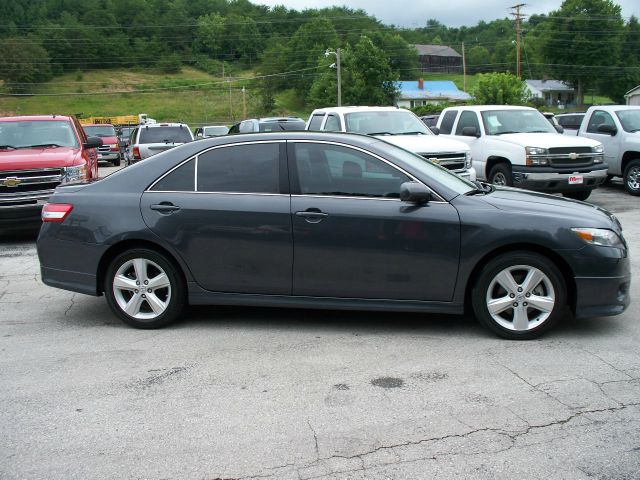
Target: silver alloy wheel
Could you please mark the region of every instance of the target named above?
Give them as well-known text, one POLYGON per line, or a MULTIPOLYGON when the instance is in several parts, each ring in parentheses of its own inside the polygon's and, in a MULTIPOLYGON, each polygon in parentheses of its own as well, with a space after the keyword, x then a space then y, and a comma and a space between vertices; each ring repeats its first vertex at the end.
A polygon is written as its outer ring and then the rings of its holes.
POLYGON ((490 315, 499 325, 509 330, 518 331, 526 331, 537 327, 549 318, 555 306, 555 292, 550 279, 540 269, 527 265, 517 265, 506 268, 497 274, 489 285, 486 296, 486 303, 490 315))
POLYGON ((493 176, 493 180, 492 182, 494 185, 505 186, 507 185, 507 181, 506 177, 502 172, 498 172, 493 176))
POLYGON ((114 277, 112 286, 115 299, 119 307, 129 316, 139 320, 153 320, 162 314, 168 307, 171 299, 171 283, 165 271, 156 263, 144 258, 137 258, 126 261, 119 267, 114 277))
POLYGON ((626 180, 628 187, 632 190, 640 190, 640 166, 632 166, 629 170, 626 180))

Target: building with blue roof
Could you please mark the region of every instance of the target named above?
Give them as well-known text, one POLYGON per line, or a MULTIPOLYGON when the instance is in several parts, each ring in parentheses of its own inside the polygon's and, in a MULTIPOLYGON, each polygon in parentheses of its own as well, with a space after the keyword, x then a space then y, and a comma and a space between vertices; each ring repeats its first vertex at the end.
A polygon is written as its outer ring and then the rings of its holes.
POLYGON ((467 93, 458 89, 453 81, 426 81, 421 79, 414 81, 402 81, 395 83, 400 93, 396 101, 396 106, 411 108, 431 104, 436 104, 442 102, 459 102, 471 100, 473 97, 467 93))

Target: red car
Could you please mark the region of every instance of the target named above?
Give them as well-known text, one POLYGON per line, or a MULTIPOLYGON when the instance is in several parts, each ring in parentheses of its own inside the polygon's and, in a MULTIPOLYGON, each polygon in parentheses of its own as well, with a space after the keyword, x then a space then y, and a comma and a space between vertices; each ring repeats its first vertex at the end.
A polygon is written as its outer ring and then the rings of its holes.
POLYGON ((114 125, 108 124, 91 124, 82 126, 87 136, 101 138, 103 142, 102 146, 98 148, 98 161, 108 161, 115 166, 120 166, 121 162, 121 157, 119 141, 114 125))
POLYGON ((102 139, 95 137, 88 137, 75 117, 55 115, 40 115, 36 116, 0 117, 0 230, 30 225, 31 221, 39 222, 42 206, 58 185, 98 177, 98 157, 96 149, 102 145, 102 139))

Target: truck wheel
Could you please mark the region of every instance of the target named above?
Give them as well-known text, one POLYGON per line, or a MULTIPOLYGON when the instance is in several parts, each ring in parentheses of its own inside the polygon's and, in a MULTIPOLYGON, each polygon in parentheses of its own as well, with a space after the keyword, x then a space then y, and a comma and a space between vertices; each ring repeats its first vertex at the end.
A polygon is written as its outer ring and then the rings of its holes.
POLYGON ((163 327, 175 321, 181 313, 186 302, 186 289, 183 278, 176 266, 164 256, 152 250, 144 248, 136 248, 118 255, 109 265, 105 278, 104 290, 108 305, 115 314, 126 323, 137 328, 150 329, 163 327))
POLYGON ((636 196, 640 196, 640 159, 634 159, 628 163, 626 167, 623 175, 624 185, 627 192, 632 195, 636 196))
POLYGON ((499 163, 492 168, 489 174, 488 178, 489 182, 495 185, 506 186, 513 186, 513 180, 512 173, 510 165, 503 163, 499 163))
POLYGON ((120 166, 121 164, 121 158, 119 155, 117 159, 113 161, 113 166, 120 166))
POLYGON ((584 201, 591 195, 592 191, 591 189, 587 190, 581 190, 563 193, 563 196, 569 198, 577 200, 584 201))
POLYGON ((472 304, 475 315, 482 324, 501 337, 516 340, 527 340, 539 337, 560 320, 564 313, 567 299, 565 282, 557 267, 546 257, 531 252, 517 251, 499 255, 484 266, 472 290, 472 304))

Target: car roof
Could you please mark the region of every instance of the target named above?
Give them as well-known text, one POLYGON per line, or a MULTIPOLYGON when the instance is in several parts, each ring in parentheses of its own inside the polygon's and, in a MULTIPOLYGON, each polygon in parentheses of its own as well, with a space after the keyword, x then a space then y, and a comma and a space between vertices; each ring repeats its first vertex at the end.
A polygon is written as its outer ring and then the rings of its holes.
POLYGON ((49 115, 41 115, 19 116, 14 116, 0 117, 0 122, 26 121, 32 121, 57 120, 63 120, 70 121, 72 117, 64 115, 58 115, 53 114, 49 115))
POLYGON ((305 121, 301 118, 297 117, 265 117, 256 119, 260 122, 279 122, 300 121, 304 122, 305 121))
POLYGON ((569 113, 555 114, 556 118, 561 117, 571 116, 578 115, 583 115, 583 116, 587 113, 583 112, 573 112, 569 113))
POLYGON ((594 106, 590 108, 595 109, 596 109, 608 111, 631 110, 636 110, 640 109, 640 106, 628 105, 603 105, 601 106, 594 106))
POLYGON ((379 111, 396 111, 400 110, 404 111, 408 111, 408 110, 397 108, 399 107, 387 106, 348 106, 344 107, 325 107, 316 109, 311 113, 314 114, 325 113, 330 111, 332 112, 344 114, 348 113, 359 112, 372 111, 370 112, 379 111))
POLYGON ((168 122, 170 123, 163 123, 149 124, 139 125, 139 127, 144 128, 167 127, 165 126, 176 127, 188 127, 188 125, 184 123, 172 123, 168 122))
POLYGON ((470 110, 478 112, 492 110, 520 110, 524 109, 528 110, 537 111, 536 109, 531 107, 525 106, 503 105, 469 105, 467 106, 462 106, 450 107, 446 110, 453 109, 461 109, 470 110))

